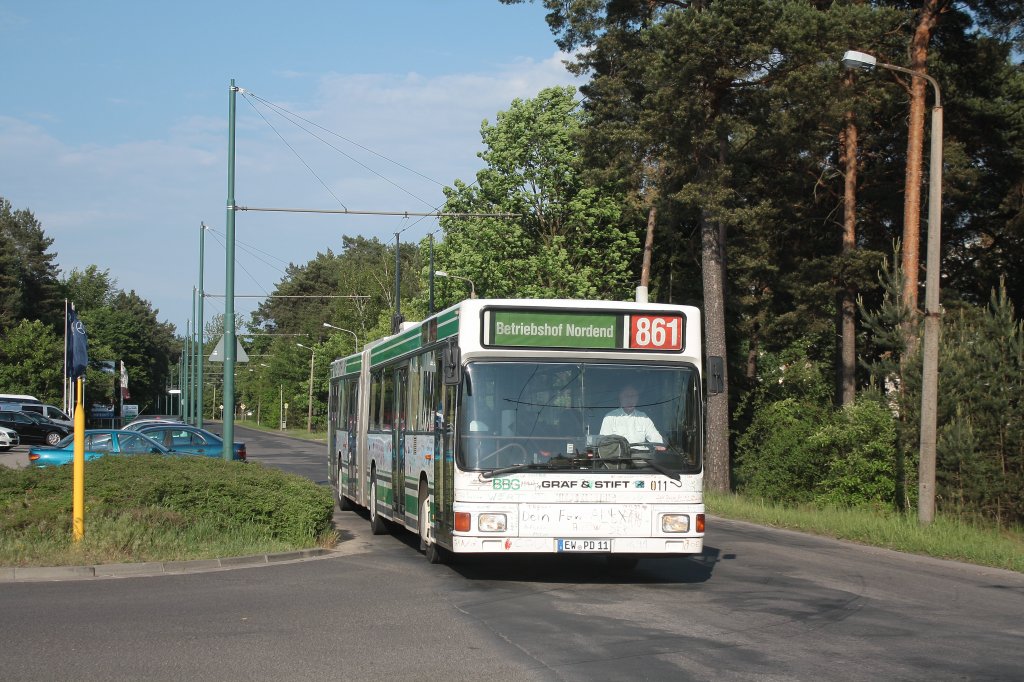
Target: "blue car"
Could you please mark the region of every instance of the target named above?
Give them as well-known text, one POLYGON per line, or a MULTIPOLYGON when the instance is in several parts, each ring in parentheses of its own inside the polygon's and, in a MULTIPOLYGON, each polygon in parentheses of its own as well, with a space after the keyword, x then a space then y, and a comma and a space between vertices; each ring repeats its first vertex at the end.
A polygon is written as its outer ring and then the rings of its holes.
MULTIPOLYGON (((91 429, 84 432, 85 452, 85 460, 91 460, 107 455, 130 455, 149 454, 174 455, 167 448, 141 433, 107 429, 91 429)), ((54 446, 34 446, 29 451, 30 465, 35 467, 56 466, 72 463, 74 456, 74 434, 67 436, 54 446)))
MULTIPOLYGON (((181 424, 150 424, 139 427, 139 432, 151 438, 175 453, 187 454, 211 457, 221 457, 223 450, 223 440, 217 435, 207 430, 192 426, 181 424)), ((241 442, 234 442, 233 455, 232 460, 237 461, 246 461, 247 455, 245 443, 241 442)))

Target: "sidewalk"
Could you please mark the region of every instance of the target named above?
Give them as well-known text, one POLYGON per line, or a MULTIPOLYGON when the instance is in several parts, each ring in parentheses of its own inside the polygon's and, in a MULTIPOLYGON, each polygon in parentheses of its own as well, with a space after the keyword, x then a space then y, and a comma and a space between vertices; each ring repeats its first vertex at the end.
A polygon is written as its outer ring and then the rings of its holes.
POLYGON ((8 451, 0 452, 0 466, 14 469, 17 468, 24 468, 28 466, 28 446, 21 445, 15 447, 8 451))

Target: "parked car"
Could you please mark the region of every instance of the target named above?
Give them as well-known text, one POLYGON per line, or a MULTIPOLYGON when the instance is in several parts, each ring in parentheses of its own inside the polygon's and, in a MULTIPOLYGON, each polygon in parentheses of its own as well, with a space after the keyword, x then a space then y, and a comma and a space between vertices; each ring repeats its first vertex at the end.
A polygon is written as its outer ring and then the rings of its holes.
MULTIPOLYGON (((84 432, 84 450, 85 460, 92 460, 105 455, 130 455, 151 454, 170 455, 174 454, 152 439, 140 433, 113 429, 89 429, 84 432)), ((74 455, 74 435, 69 435, 54 446, 35 446, 29 449, 29 461, 31 466, 37 467, 65 465, 72 462, 74 455)))
POLYGON ((0 411, 0 426, 11 429, 17 432, 22 443, 40 443, 55 445, 63 438, 72 432, 70 428, 53 422, 39 415, 31 413, 8 411, 0 411))
POLYGON ((37 404, 41 402, 35 396, 24 394, 10 394, 4 393, 0 395, 0 403, 6 402, 25 403, 33 403, 37 404))
POLYGON ((0 427, 0 451, 8 451, 14 446, 20 444, 20 439, 17 431, 6 427, 0 427))
POLYGON ((41 403, 30 403, 0 402, 0 411, 18 411, 37 414, 57 423, 73 429, 74 426, 72 418, 59 408, 55 406, 41 403))
POLYGON ((123 430, 128 430, 137 431, 145 427, 154 425, 175 424, 184 424, 179 420, 168 418, 139 418, 122 427, 123 430))
MULTIPOLYGON (((221 437, 207 430, 183 424, 151 424, 138 428, 141 433, 152 438, 174 452, 191 454, 212 457, 221 457, 223 450, 223 441, 221 437)), ((246 461, 247 455, 245 443, 235 441, 233 449, 233 461, 246 461)))

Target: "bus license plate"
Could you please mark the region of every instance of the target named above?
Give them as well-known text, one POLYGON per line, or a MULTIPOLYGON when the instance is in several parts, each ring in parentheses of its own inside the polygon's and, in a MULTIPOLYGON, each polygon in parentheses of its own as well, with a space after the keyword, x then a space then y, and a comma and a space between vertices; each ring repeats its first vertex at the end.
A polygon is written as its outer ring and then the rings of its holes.
POLYGON ((557 552, 611 552, 611 541, 608 539, 558 539, 557 552))

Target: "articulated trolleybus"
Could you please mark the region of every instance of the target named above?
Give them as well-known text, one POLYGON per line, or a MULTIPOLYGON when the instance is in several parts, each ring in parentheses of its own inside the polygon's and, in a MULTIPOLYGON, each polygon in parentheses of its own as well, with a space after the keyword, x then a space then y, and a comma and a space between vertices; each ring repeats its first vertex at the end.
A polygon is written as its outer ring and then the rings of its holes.
POLYGON ((402 331, 332 363, 329 405, 329 476, 340 508, 367 507, 373 533, 386 533, 389 521, 419 533, 427 558, 434 563, 462 554, 557 553, 604 553, 616 565, 630 568, 639 557, 696 554, 703 550, 704 514, 702 483, 703 415, 701 322, 694 307, 605 301, 469 299, 418 323, 404 323, 402 331))

